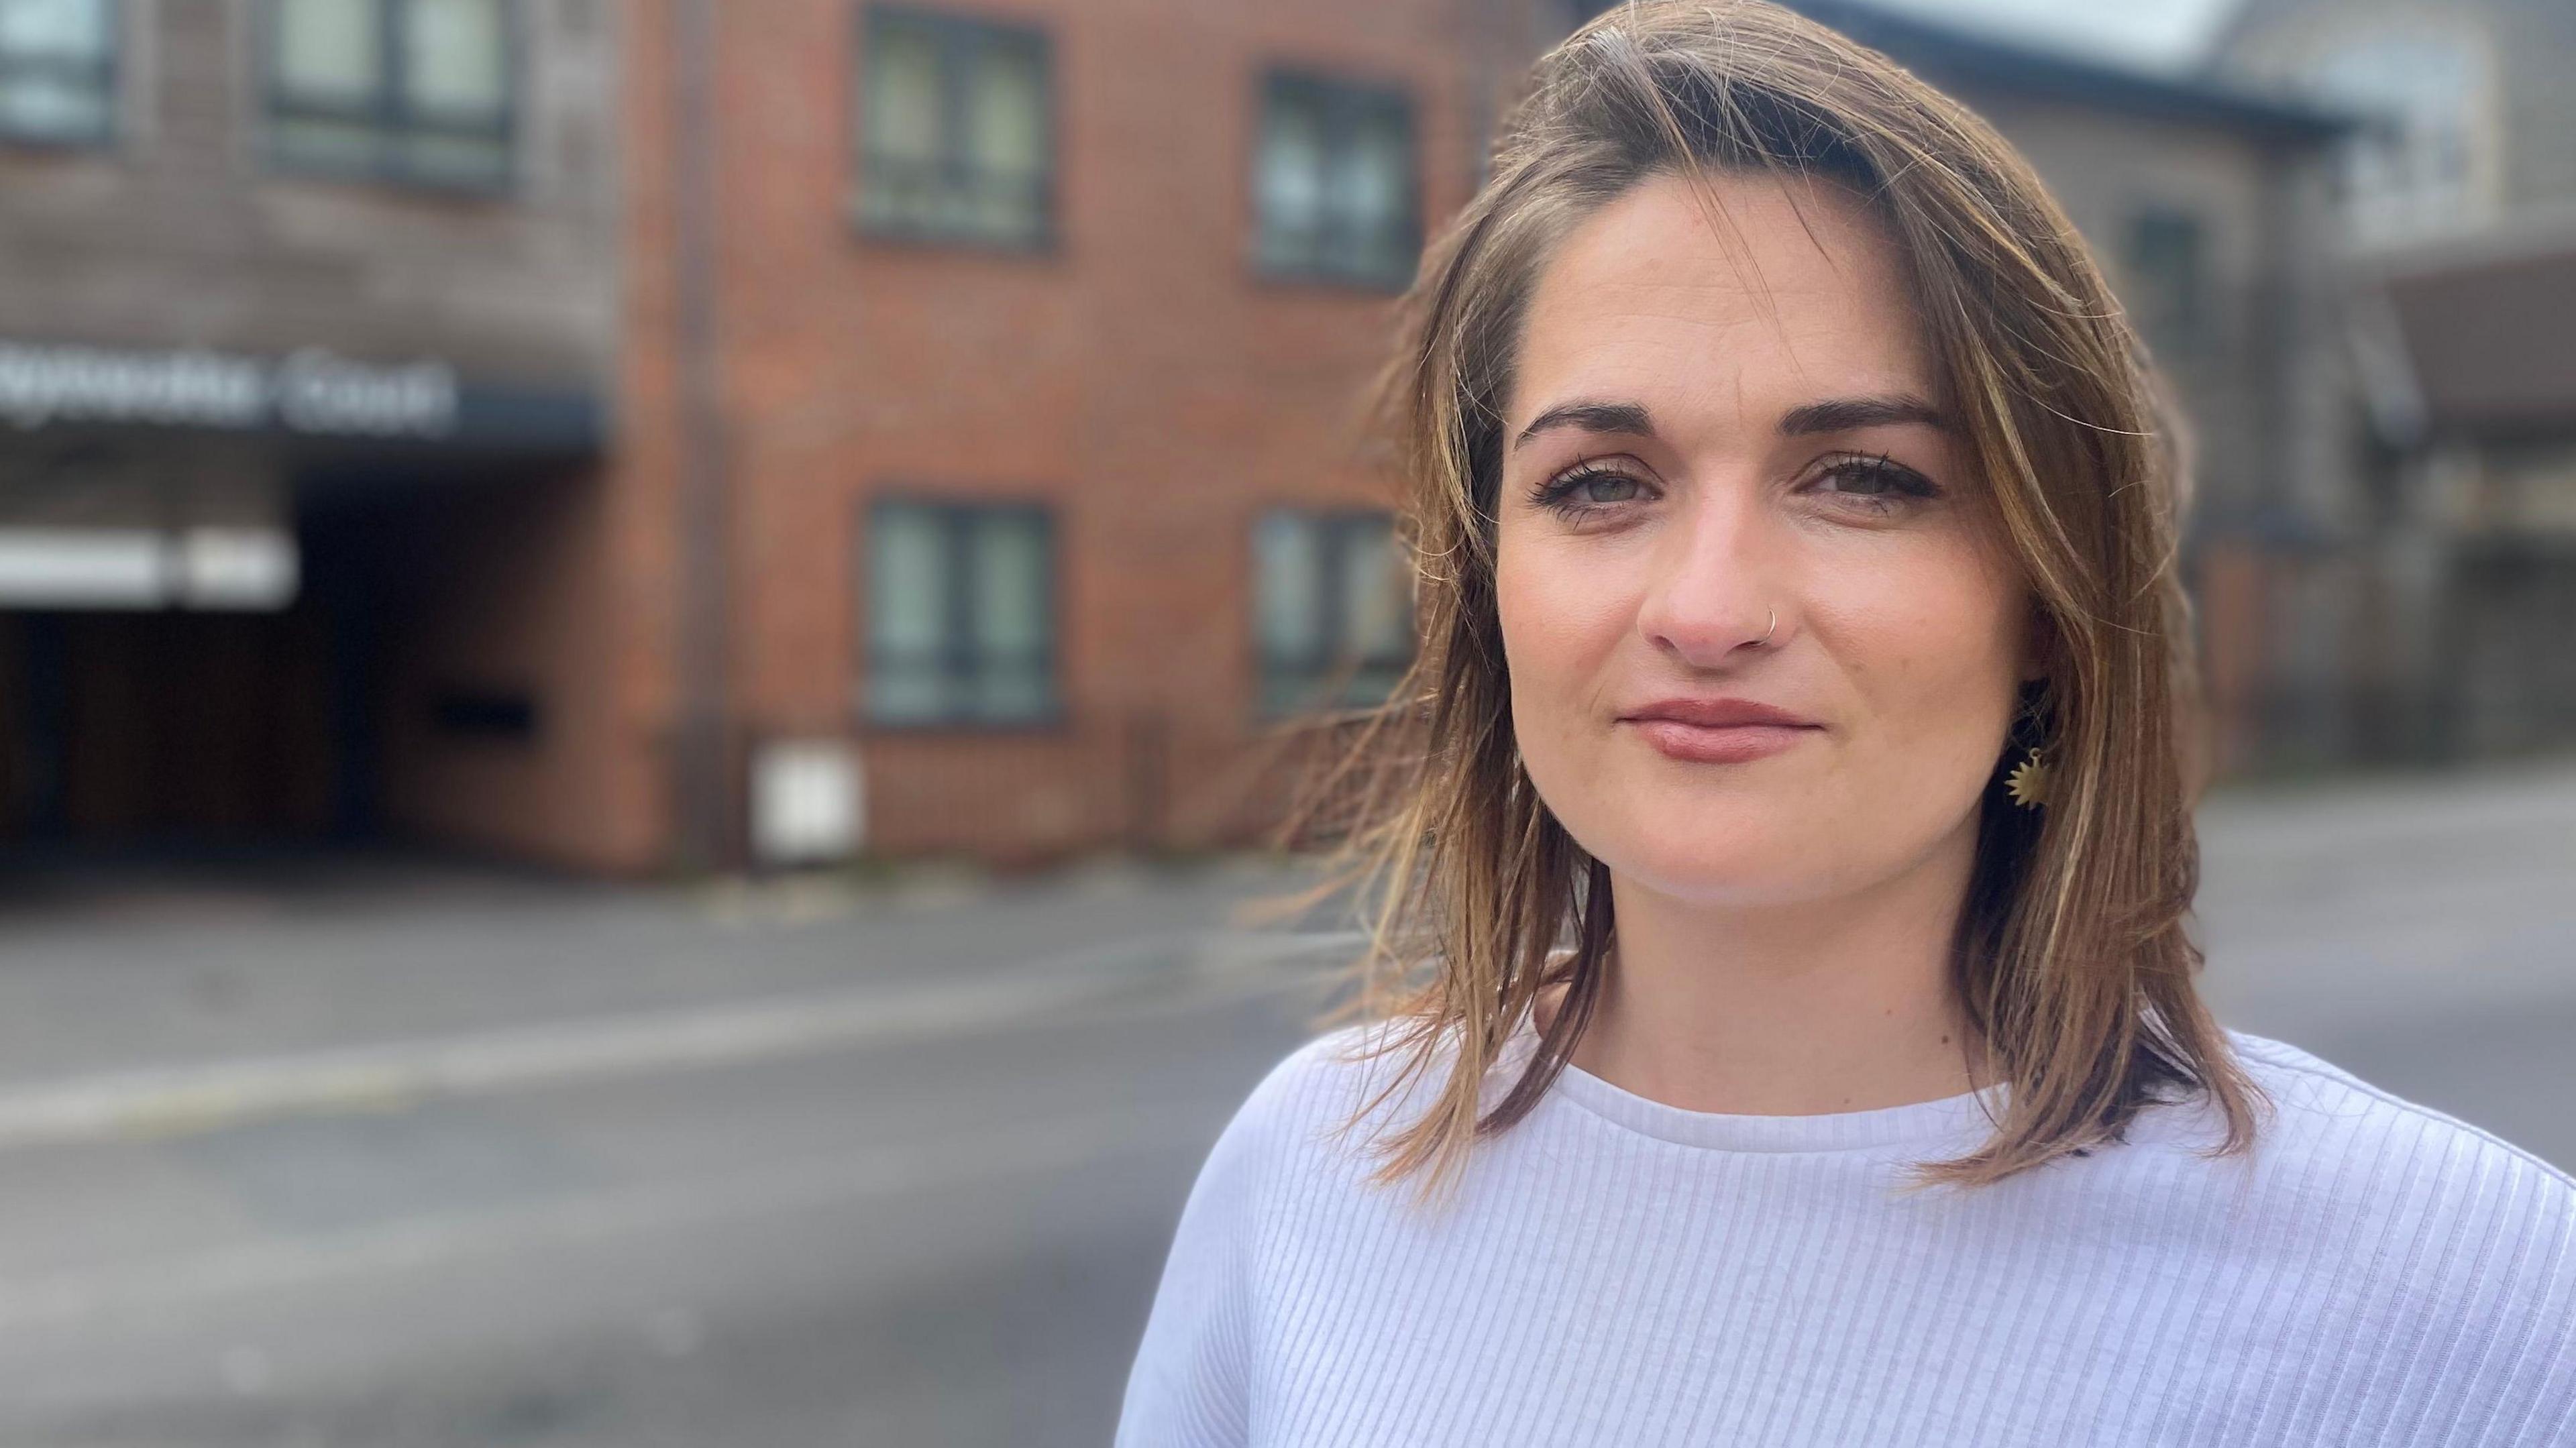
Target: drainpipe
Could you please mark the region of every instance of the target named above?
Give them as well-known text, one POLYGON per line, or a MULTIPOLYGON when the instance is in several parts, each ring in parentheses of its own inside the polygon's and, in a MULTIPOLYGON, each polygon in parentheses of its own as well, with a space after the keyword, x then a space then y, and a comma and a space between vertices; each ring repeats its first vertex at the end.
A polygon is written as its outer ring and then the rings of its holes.
POLYGON ((729 563, 730 528, 726 430, 718 327, 718 165, 716 84, 717 0, 668 0, 673 92, 672 139, 679 425, 677 646, 679 710, 674 767, 678 864, 695 871, 724 870, 740 863, 728 717, 729 563))

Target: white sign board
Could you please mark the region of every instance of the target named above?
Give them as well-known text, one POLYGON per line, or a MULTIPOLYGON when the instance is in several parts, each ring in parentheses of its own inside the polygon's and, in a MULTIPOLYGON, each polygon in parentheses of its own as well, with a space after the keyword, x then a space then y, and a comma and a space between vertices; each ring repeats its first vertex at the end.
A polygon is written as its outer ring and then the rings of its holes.
POLYGON ((291 605, 299 588, 299 555, 295 538, 283 529, 250 527, 207 528, 174 533, 134 528, 0 528, 0 607, 79 609, 156 609, 173 607, 212 610, 275 611, 291 605))
POLYGON ((859 764, 855 745, 840 739, 780 740, 760 745, 752 759, 751 842, 755 858, 762 864, 787 866, 829 863, 853 857, 862 843, 863 817, 859 764))

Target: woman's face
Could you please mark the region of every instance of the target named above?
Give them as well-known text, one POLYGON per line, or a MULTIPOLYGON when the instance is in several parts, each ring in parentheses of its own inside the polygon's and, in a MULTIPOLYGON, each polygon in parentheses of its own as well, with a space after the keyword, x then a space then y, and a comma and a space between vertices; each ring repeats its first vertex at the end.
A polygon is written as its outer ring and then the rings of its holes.
POLYGON ((1517 743, 1538 794, 1577 842, 1626 880, 1669 895, 1712 904, 1778 904, 1845 896, 1974 850, 1977 800, 1999 755, 2029 657, 2027 592, 1982 520, 1966 451, 1933 406, 1938 391, 1893 254, 1865 212, 1835 189, 1746 173, 1710 178, 1733 232, 1716 231, 1680 177, 1649 179, 1594 215, 1565 241, 1532 295, 1508 406, 1497 520, 1497 589, 1517 743))

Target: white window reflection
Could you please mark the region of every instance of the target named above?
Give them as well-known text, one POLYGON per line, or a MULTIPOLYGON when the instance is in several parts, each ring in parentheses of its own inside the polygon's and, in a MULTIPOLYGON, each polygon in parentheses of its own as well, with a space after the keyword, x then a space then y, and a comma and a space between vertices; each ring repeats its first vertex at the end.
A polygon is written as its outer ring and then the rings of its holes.
POLYGON ((0 0, 0 135, 23 141, 82 143, 105 140, 112 133, 115 45, 115 7, 111 0, 0 0))
POLYGON ((2496 207, 2494 129, 2486 116, 2490 84, 2483 52, 2464 36, 2412 30, 2379 34, 2340 47, 2322 57, 2309 72, 2314 88, 2328 101, 2363 113, 2375 122, 2344 142, 2342 169, 2346 199, 2356 232, 2368 242, 2398 241, 2477 225, 2492 219, 2496 207))
POLYGON ((273 154, 290 165, 415 183, 480 187, 504 185, 510 174, 512 139, 511 5, 508 0, 269 0, 270 137, 273 154))
POLYGON ((943 14, 875 8, 869 12, 859 104, 859 220, 874 231, 907 237, 1025 247, 1043 245, 1051 236, 1053 179, 1048 52, 1042 32, 943 14))
POLYGON ((1407 102, 1395 93, 1282 74, 1266 81, 1254 191, 1258 213, 1258 251, 1262 267, 1276 274, 1350 280, 1391 287, 1408 279, 1419 250, 1412 126, 1407 102))

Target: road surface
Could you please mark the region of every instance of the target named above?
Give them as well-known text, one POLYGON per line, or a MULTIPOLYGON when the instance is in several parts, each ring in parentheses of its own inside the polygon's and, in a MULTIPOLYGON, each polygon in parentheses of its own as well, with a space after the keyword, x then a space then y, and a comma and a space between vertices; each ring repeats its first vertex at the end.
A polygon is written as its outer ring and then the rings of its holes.
MULTIPOLYGON (((1312 971, 1230 922, 1244 874, 1124 875, 889 912, 775 895, 725 899, 463 890, 313 909, 230 906, 101 914, 37 909, 0 932, 0 1287, 0 1442, 12 1445, 588 1445, 756 1447, 1103 1444, 1173 1220, 1203 1150, 1254 1079, 1308 1033, 1312 971)), ((2208 989, 2229 1023, 2296 1041, 2374 1080, 2576 1166, 2576 770, 2546 770, 2221 798, 2205 811, 2208 989)))

